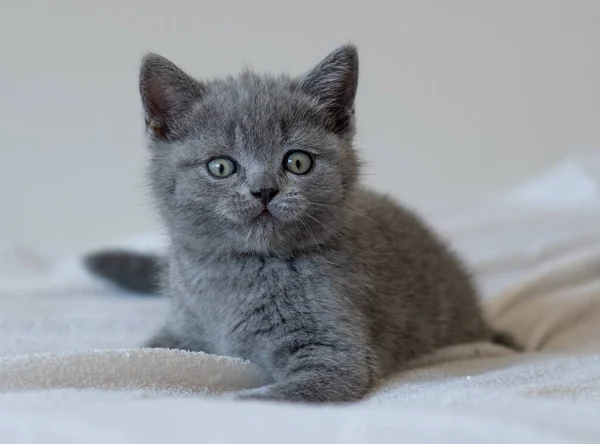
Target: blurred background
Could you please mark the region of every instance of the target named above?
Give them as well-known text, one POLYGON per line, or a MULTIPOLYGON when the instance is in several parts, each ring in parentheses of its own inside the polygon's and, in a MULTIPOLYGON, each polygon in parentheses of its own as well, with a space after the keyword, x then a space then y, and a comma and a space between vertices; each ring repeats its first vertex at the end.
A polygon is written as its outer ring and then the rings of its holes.
POLYGON ((302 73, 335 47, 351 40, 358 45, 361 58, 361 81, 358 98, 358 144, 367 163, 365 181, 413 205, 459 198, 481 198, 501 192, 574 152, 600 146, 600 0, 400 0, 210 1, 106 0, 99 2, 67 0, 0 0, 0 240, 85 249, 144 232, 160 231, 145 185, 146 154, 142 141, 142 119, 137 87, 137 67, 144 51, 157 51, 199 78, 238 72, 246 64, 260 71, 302 73))

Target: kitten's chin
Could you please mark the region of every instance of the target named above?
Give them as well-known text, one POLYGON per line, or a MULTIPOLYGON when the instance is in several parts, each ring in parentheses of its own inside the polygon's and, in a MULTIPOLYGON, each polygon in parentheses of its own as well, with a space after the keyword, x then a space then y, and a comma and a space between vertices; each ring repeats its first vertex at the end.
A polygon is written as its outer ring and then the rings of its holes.
POLYGON ((315 227, 289 213, 281 215, 276 211, 262 211, 258 212, 246 220, 233 222, 226 230, 230 248, 240 254, 270 254, 281 255, 292 254, 300 250, 309 249, 322 242, 327 241, 327 234, 333 230, 328 229, 322 230, 327 227, 321 222, 315 227))
POLYGON ((259 214, 250 224, 246 226, 244 230, 240 230, 238 247, 241 252, 259 254, 290 254, 300 247, 296 225, 279 220, 272 214, 259 214))

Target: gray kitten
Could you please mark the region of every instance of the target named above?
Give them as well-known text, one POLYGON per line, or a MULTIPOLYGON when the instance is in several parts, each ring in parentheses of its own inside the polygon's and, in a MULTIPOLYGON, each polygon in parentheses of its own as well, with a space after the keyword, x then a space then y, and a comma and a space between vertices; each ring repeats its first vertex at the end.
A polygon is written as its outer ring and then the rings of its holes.
MULTIPOLYGON (((268 384, 267 389, 248 396, 288 401, 329 402, 355 401, 366 395, 385 376, 400 369, 408 361, 445 346, 481 340, 507 341, 508 337, 494 334, 484 321, 472 283, 459 261, 416 215, 386 197, 365 189, 358 184, 359 162, 352 144, 355 131, 354 104, 358 80, 358 58, 355 46, 340 47, 301 78, 263 76, 247 71, 239 76, 204 82, 195 80, 167 60, 155 54, 146 55, 141 67, 140 88, 146 119, 148 145, 152 155, 150 167, 151 186, 171 242, 162 286, 173 302, 167 324, 148 342, 148 346, 200 351, 249 359, 261 367, 268 384)), ((97 272, 135 290, 153 290, 152 280, 161 260, 131 253, 105 252, 90 257, 87 264, 97 272)))

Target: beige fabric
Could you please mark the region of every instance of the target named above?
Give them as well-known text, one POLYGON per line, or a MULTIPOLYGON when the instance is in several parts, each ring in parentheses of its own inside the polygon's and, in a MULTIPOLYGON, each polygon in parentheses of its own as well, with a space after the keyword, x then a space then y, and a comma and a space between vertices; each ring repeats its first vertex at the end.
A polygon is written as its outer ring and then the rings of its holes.
POLYGON ((365 402, 345 407, 288 406, 239 402, 227 398, 236 390, 254 387, 259 375, 251 364, 221 357, 176 351, 132 349, 159 325, 166 305, 163 299, 125 296, 86 276, 73 258, 50 255, 26 248, 6 249, 0 256, 0 441, 8 443, 79 443, 250 442, 271 443, 318 442, 503 443, 510 442, 543 443, 600 442, 600 211, 593 207, 544 210, 501 204, 488 204, 428 212, 428 216, 475 269, 490 318, 497 325, 515 332, 530 351, 522 355, 488 344, 472 344, 442 351, 417 363, 384 384, 365 402))

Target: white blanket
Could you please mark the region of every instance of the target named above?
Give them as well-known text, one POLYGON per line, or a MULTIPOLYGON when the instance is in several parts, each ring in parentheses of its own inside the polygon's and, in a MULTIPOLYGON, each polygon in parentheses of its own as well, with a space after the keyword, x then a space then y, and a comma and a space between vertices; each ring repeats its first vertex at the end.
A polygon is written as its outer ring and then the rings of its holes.
MULTIPOLYGON (((521 355, 489 344, 473 344, 449 349, 421 360, 382 385, 365 401, 349 406, 292 406, 229 399, 235 391, 255 387, 260 374, 252 364, 228 358, 195 353, 135 348, 161 323, 166 301, 159 298, 127 296, 86 275, 76 258, 50 254, 22 247, 9 247, 0 253, 0 443, 97 443, 286 442, 369 442, 543 443, 600 442, 600 205, 589 200, 576 206, 556 205, 549 209, 503 203, 476 205, 433 211, 426 214, 473 267, 491 320, 499 327, 512 331, 529 348, 521 355)), ((161 244, 160 239, 140 242, 147 247, 161 244)))

